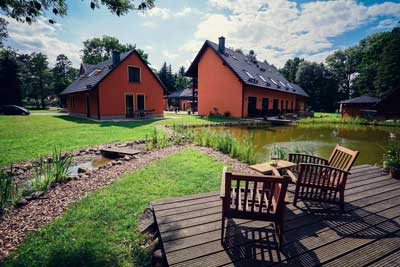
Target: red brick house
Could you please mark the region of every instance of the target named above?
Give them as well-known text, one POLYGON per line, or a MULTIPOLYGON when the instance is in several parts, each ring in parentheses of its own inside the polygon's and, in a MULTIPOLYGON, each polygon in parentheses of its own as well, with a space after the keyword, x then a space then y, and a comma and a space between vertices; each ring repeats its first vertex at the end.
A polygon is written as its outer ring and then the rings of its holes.
POLYGON ((132 118, 145 115, 156 116, 163 116, 164 97, 165 87, 156 75, 135 50, 121 54, 114 51, 112 58, 95 65, 81 64, 80 73, 80 77, 65 89, 62 94, 66 96, 67 102, 67 109, 70 115, 79 117, 92 118, 102 120, 132 118))
POLYGON ((219 114, 224 114, 236 117, 247 117, 274 114, 285 112, 289 112, 304 111, 304 104, 308 94, 298 85, 288 82, 275 68, 264 62, 260 62, 254 57, 245 55, 241 53, 225 47, 225 38, 220 36, 218 45, 212 42, 207 40, 202 47, 188 69, 186 75, 193 78, 193 82, 198 94, 198 111, 199 115, 219 114))

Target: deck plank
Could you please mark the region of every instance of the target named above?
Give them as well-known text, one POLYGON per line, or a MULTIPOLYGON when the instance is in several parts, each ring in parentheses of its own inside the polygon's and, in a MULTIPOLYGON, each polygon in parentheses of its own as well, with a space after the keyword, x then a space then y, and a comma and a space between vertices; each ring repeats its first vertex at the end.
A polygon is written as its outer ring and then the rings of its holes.
MULTIPOLYGON (((345 193, 345 213, 335 212, 335 208, 323 206, 309 206, 302 202, 296 207, 288 203, 285 224, 285 242, 281 250, 277 249, 276 236, 272 225, 268 222, 234 219, 230 219, 226 229, 225 246, 221 245, 220 239, 221 231, 221 203, 218 192, 213 192, 167 199, 152 203, 163 246, 169 266, 263 266, 277 264, 281 266, 313 266, 317 265, 338 266, 362 266, 372 264, 376 266, 394 266, 399 262, 395 258, 400 256, 400 181, 392 179, 377 166, 362 165, 352 168, 345 193)), ((289 189, 289 199, 293 200, 293 184, 289 189)))

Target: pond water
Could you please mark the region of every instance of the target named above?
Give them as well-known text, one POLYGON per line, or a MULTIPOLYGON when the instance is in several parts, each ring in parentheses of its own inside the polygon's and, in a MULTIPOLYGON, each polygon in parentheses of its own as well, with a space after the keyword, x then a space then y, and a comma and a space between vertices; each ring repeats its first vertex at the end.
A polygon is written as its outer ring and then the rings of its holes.
POLYGON ((105 165, 109 162, 113 160, 112 159, 101 156, 99 156, 95 158, 95 159, 87 161, 71 166, 68 170, 70 176, 77 175, 78 173, 78 169, 82 168, 83 169, 90 171, 96 168, 98 168, 105 165))
POLYGON ((375 126, 355 125, 331 125, 327 124, 319 125, 314 124, 312 125, 302 125, 249 129, 246 127, 215 127, 216 131, 230 132, 238 138, 242 140, 247 138, 251 139, 256 148, 257 161, 261 162, 269 159, 271 149, 274 144, 283 147, 302 147, 312 151, 316 155, 323 157, 328 158, 336 144, 340 144, 351 149, 361 151, 355 164, 382 164, 382 157, 385 146, 389 140, 400 140, 400 128, 375 126))

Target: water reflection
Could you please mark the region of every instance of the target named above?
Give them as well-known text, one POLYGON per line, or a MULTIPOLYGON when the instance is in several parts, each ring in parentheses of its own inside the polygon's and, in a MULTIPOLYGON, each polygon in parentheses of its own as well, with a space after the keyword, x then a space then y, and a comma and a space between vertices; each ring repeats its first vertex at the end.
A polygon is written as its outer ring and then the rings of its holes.
POLYGON ((400 140, 400 128, 359 125, 332 125, 326 124, 318 125, 314 124, 312 125, 303 125, 289 126, 273 127, 261 129, 249 129, 245 127, 218 127, 214 129, 218 131, 230 132, 240 139, 251 138, 256 147, 258 161, 263 161, 267 159, 270 153, 270 150, 273 144, 286 147, 295 146, 301 146, 313 151, 316 155, 328 158, 336 144, 340 144, 351 149, 361 151, 355 164, 381 164, 382 156, 385 146, 389 140, 400 140))

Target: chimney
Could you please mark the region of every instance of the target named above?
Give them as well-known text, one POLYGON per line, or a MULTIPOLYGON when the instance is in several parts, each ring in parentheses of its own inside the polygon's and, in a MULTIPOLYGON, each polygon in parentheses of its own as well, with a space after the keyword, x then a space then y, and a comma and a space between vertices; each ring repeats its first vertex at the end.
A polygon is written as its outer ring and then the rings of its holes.
POLYGON ((219 42, 218 51, 221 53, 225 53, 225 37, 221 36, 220 38, 219 36, 219 42))
POLYGON ((113 66, 116 66, 120 61, 120 52, 119 52, 115 50, 113 50, 112 53, 112 62, 113 66))

